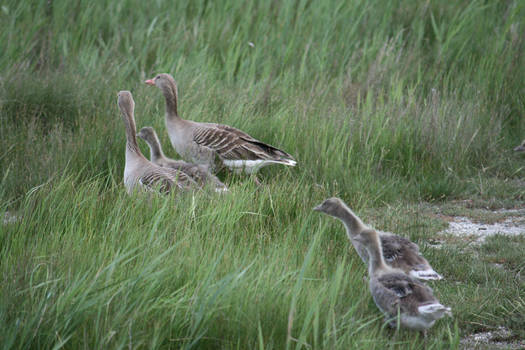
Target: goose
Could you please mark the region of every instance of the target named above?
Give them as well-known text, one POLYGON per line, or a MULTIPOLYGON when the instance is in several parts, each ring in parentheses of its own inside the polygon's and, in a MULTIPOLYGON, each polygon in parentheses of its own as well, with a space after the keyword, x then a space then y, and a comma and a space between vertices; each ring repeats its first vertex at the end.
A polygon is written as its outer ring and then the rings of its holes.
POLYGON ((516 152, 525 152, 525 140, 523 140, 521 144, 513 149, 516 152))
POLYGON ((223 167, 238 173, 244 171, 249 174, 256 173, 260 168, 272 164, 281 164, 289 166, 295 166, 296 162, 290 154, 258 140, 238 129, 225 125, 210 123, 201 123, 182 119, 178 113, 178 97, 177 86, 171 74, 162 73, 144 82, 149 85, 158 87, 164 95, 166 104, 165 121, 170 140, 176 151, 187 161, 208 166, 211 171, 215 172, 223 167))
MULTIPOLYGON (((437 273, 420 253, 417 245, 406 238, 386 232, 380 232, 379 236, 382 244, 383 257, 390 266, 398 268, 404 271, 412 277, 423 280, 439 280, 443 277, 437 273)), ((364 224, 358 216, 339 198, 333 197, 326 200, 313 209, 319 211, 334 217, 342 221, 346 229, 347 236, 355 248, 361 259, 367 264, 368 262, 368 255, 365 247, 355 240, 355 237, 364 231, 369 231, 373 229, 364 224)))
POLYGON ((174 190, 185 190, 195 186, 197 184, 191 178, 184 173, 180 171, 168 168, 163 168, 152 163, 143 156, 137 143, 136 136, 136 130, 134 118, 134 108, 135 104, 131 92, 127 91, 120 91, 118 94, 118 104, 126 130, 126 147, 125 158, 124 183, 128 193, 132 193, 137 188, 141 188, 149 191, 154 190, 158 190, 163 193, 168 193, 174 190))
POLYGON ((225 184, 221 182, 218 178, 210 173, 205 166, 193 164, 180 160, 174 160, 169 158, 164 155, 162 148, 155 130, 151 127, 144 127, 138 132, 137 136, 145 141, 149 145, 150 151, 150 161, 159 166, 175 169, 184 172, 198 183, 203 186, 207 183, 212 183, 217 191, 226 191, 228 190, 225 184))
POLYGON ((370 292, 376 305, 385 316, 391 327, 395 327, 398 318, 401 326, 414 330, 425 331, 446 314, 451 316, 451 308, 444 306, 434 297, 432 289, 420 281, 409 276, 399 269, 390 267, 385 263, 381 249, 381 243, 378 233, 374 230, 364 230, 353 238, 366 248, 369 258, 369 284, 370 292))

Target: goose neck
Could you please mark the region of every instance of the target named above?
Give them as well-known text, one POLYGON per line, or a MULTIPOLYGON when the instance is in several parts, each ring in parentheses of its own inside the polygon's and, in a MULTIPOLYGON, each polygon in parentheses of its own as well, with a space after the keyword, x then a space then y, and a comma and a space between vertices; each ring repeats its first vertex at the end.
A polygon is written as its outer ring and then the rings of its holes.
POLYGON ((180 119, 178 112, 178 98, 177 87, 172 84, 167 84, 162 87, 162 92, 165 98, 166 110, 166 118, 170 120, 175 120, 180 119))
POLYGON ((127 111, 123 112, 122 114, 126 130, 126 160, 133 157, 139 157, 144 158, 141 152, 136 139, 136 128, 133 116, 127 111))

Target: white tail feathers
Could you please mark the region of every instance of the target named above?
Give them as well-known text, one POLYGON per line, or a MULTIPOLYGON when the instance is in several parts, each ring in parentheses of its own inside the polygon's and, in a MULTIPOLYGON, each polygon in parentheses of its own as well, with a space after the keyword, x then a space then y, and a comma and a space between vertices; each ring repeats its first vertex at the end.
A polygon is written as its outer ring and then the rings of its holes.
POLYGON ((296 166, 297 162, 295 160, 287 159, 283 159, 285 160, 281 160, 282 164, 292 166, 296 166))
POLYGON ((420 280, 440 280, 444 278, 432 269, 428 269, 426 270, 411 270, 409 273, 410 276, 420 280))
POLYGON ((451 309, 450 307, 446 307, 443 305, 439 303, 436 303, 432 304, 424 305, 417 308, 420 314, 431 316, 435 319, 438 319, 442 317, 446 314, 450 316, 452 316, 451 309))
POLYGON ((255 160, 231 160, 223 159, 223 164, 232 170, 239 169, 243 169, 249 174, 253 173, 257 171, 261 168, 268 165, 273 164, 281 164, 290 166, 294 166, 297 164, 296 161, 288 159, 276 160, 265 160, 261 159, 255 160))

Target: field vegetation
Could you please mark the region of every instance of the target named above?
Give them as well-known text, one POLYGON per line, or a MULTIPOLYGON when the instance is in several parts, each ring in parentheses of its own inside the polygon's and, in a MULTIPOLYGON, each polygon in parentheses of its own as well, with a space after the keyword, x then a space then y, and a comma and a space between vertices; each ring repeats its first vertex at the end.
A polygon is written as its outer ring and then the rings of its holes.
MULTIPOLYGON (((525 339, 524 237, 493 236, 478 247, 461 240, 439 247, 430 244, 447 225, 440 215, 477 215, 481 209, 524 208, 525 158, 511 151, 525 136, 525 2, 518 0, 494 1, 410 1, 320 0, 246 1, 226 0, 136 1, 0 1, 0 217, 17 216, 0 225, 0 343, 4 349, 203 348, 244 349, 418 349, 425 343, 420 334, 386 327, 364 284, 365 268, 349 244, 340 223, 312 211, 325 197, 340 196, 365 220, 379 229, 405 234, 419 244, 425 256, 447 280, 431 284, 440 300, 453 309, 454 317, 441 320, 429 331, 425 346, 430 349, 459 348, 462 336, 506 326, 516 339, 525 339), (164 71, 172 74, 178 82, 182 118, 229 124, 294 155, 299 165, 294 168, 275 166, 262 169, 260 188, 248 177, 218 174, 232 191, 224 196, 204 191, 161 197, 127 196, 122 182, 125 136, 115 99, 119 90, 131 90, 135 98, 137 127, 155 126, 167 155, 177 159, 164 128, 164 99, 157 89, 146 86, 142 81, 164 71)), ((148 155, 146 143, 139 144, 148 155)))

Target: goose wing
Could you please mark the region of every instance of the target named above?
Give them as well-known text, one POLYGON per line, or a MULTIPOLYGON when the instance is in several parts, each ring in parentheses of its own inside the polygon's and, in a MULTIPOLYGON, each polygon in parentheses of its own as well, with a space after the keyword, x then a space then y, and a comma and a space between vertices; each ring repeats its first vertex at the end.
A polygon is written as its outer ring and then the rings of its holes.
POLYGON ((443 278, 435 271, 433 269, 425 258, 421 254, 417 245, 409 240, 407 238, 395 235, 382 235, 381 240, 383 251, 383 255, 386 261, 392 266, 401 269, 415 278, 422 280, 438 280, 443 278))
POLYGON ((165 168, 156 167, 148 169, 139 179, 139 183, 148 190, 158 191, 161 193, 166 194, 176 190, 186 190, 192 187, 196 184, 188 175, 181 171, 165 168))
POLYGON ((403 298, 413 293, 413 280, 409 277, 401 273, 396 273, 394 274, 390 274, 385 276, 378 279, 381 284, 387 289, 395 293, 398 298, 403 298))
POLYGON ((378 278, 378 281, 384 289, 398 298, 397 304, 400 308, 402 312, 407 312, 414 315, 418 313, 420 305, 436 302, 432 289, 423 283, 402 273, 392 273, 378 278))
POLYGON ((382 235, 380 236, 383 252, 383 256, 387 262, 392 262, 397 259, 402 259, 408 256, 412 257, 414 259, 421 256, 419 252, 419 247, 414 243, 407 239, 407 238, 396 235, 382 235))
POLYGON ((205 184, 210 183, 214 186, 217 191, 227 191, 228 189, 226 185, 217 178, 217 177, 210 173, 208 166, 200 164, 193 164, 182 161, 169 160, 171 161, 166 163, 167 167, 178 170, 188 175, 193 180, 200 185, 204 186, 205 184))
POLYGON ((216 152, 222 159, 231 160, 271 160, 296 163, 291 155, 283 151, 272 146, 257 140, 244 132, 235 128, 224 125, 216 124, 202 124, 193 131, 193 141, 199 145, 209 148, 216 152))

